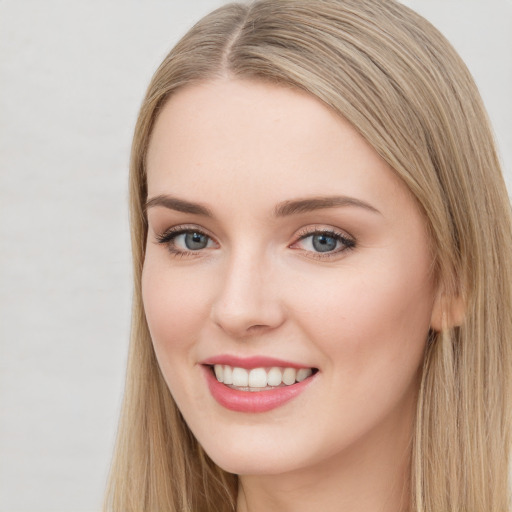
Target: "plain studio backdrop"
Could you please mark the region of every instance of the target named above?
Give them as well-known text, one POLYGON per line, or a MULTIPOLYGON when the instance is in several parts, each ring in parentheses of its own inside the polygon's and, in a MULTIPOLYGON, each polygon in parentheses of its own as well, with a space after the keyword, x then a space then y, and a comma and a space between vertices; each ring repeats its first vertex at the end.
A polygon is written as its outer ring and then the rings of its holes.
MULTIPOLYGON (((179 37, 201 16, 224 2, 217 0, 44 0, 0 0, 0 512, 99 512, 113 444, 122 391, 130 324, 131 278, 127 196, 127 174, 129 150, 137 111, 152 72, 179 37)), ((512 0, 411 0, 406 3, 428 18, 448 37, 466 61, 480 88, 495 130, 510 191, 512 187, 512 0)))

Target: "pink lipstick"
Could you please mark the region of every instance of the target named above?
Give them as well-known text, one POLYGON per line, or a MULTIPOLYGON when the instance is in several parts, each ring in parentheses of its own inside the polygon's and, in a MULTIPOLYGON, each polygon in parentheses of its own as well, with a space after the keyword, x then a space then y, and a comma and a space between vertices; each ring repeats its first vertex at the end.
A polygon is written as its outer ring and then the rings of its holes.
POLYGON ((251 413, 265 412, 281 406, 300 394, 314 381, 317 374, 317 369, 299 364, 282 360, 260 356, 245 358, 227 355, 223 355, 209 358, 201 363, 208 387, 214 399, 222 406, 233 411, 251 413))

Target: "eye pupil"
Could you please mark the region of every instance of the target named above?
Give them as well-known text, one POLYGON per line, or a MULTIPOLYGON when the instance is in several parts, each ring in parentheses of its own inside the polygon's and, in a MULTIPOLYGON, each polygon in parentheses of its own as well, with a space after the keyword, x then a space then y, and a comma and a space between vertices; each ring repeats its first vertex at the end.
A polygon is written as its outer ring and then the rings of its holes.
POLYGON ((206 248, 208 242, 208 238, 206 235, 196 232, 190 232, 185 234, 185 244, 188 250, 198 250, 206 248))
POLYGON ((331 236, 323 234, 313 236, 312 241, 313 246, 316 251, 321 252, 328 252, 336 249, 337 243, 337 239, 331 236))

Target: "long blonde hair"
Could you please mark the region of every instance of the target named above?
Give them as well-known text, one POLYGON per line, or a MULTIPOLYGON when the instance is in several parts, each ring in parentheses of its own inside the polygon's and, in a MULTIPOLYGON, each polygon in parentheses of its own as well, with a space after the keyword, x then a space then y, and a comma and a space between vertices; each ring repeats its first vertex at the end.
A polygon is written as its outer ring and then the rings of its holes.
POLYGON ((350 122, 392 168, 412 192, 425 216, 434 249, 436 274, 448 305, 453 296, 463 300, 465 313, 461 326, 452 326, 448 314, 443 328, 430 334, 425 355, 412 451, 410 507, 413 512, 504 512, 510 507, 507 482, 510 436, 509 407, 512 328, 511 268, 512 240, 510 206, 485 110, 475 85, 465 65, 443 36, 423 18, 394 0, 260 0, 249 5, 229 4, 211 13, 190 30, 164 60, 151 81, 138 118, 133 141, 130 176, 132 241, 135 279, 132 334, 125 397, 105 509, 117 512, 234 511, 238 478, 221 470, 208 458, 187 427, 170 394, 156 362, 141 300, 141 276, 147 231, 145 158, 152 129, 161 107, 178 88, 220 76, 260 80, 306 90, 350 122))

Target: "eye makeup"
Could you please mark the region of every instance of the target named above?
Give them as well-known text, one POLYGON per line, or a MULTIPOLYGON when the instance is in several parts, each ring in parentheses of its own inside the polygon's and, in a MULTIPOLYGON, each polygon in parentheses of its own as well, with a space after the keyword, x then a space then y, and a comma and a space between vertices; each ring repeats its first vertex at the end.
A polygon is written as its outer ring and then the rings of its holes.
MULTIPOLYGON (((319 259, 326 259, 340 256, 340 253, 353 249, 356 245, 354 238, 339 230, 317 226, 310 226, 301 230, 294 236, 299 238, 287 247, 293 250, 302 251, 308 257, 319 259)), ((170 228, 160 234, 156 235, 156 243, 165 246, 173 256, 186 257, 198 257, 206 250, 214 249, 219 247, 218 243, 200 227, 193 225, 178 225, 170 228)))
POLYGON ((166 246, 168 250, 172 255, 181 257, 190 256, 194 257, 197 256, 206 249, 210 249, 218 246, 214 240, 201 229, 196 226, 188 226, 178 225, 170 228, 160 234, 156 235, 156 239, 157 243, 166 246))
POLYGON ((340 253, 350 250, 356 247, 356 242, 354 238, 349 236, 344 232, 336 229, 316 226, 306 227, 302 232, 299 232, 299 237, 298 241, 293 243, 290 248, 304 251, 316 259, 326 259, 340 256, 340 253))

